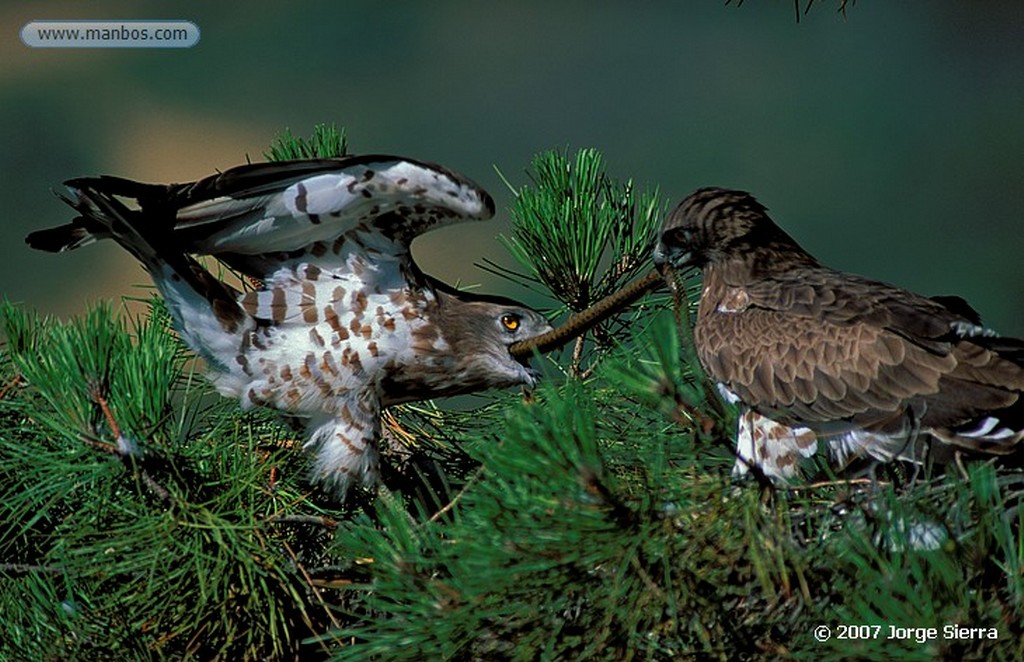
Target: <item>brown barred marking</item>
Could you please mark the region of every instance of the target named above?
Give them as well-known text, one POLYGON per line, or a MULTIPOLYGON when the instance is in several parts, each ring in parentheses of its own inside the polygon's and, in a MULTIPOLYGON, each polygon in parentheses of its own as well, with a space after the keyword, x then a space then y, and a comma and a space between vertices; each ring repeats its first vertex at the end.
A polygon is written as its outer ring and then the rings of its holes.
POLYGON ((366 310, 368 303, 368 296, 366 292, 362 290, 358 290, 353 293, 352 300, 352 313, 358 317, 362 315, 366 310))
POLYGON ((280 367, 280 374, 282 380, 288 381, 292 381, 293 377, 290 365, 286 364, 280 367))
POLYGON ((255 317, 258 310, 258 292, 254 290, 248 292, 243 296, 241 304, 246 313, 251 316, 255 317))
POLYGON ((366 346, 371 356, 375 358, 379 356, 379 350, 378 346, 376 342, 371 342, 366 346))
POLYGON ((343 328, 339 316, 332 305, 326 305, 323 310, 325 320, 328 324, 336 333, 340 334, 343 328))
POLYGON ((309 332, 310 340, 318 347, 324 347, 326 343, 325 343, 324 339, 320 334, 315 327, 312 327, 309 332))
POLYGON ((338 413, 339 418, 347 427, 356 427, 356 421, 348 404, 343 404, 338 413))
POLYGON ((309 353, 302 364, 298 367, 299 374, 303 379, 311 381, 315 378, 312 370, 316 365, 316 361, 312 353, 309 353))
POLYGON ((234 334, 238 329, 242 321, 241 313, 236 302, 220 299, 211 300, 211 307, 217 320, 223 329, 230 334, 234 334))
POLYGON ((286 316, 287 306, 286 294, 283 288, 277 287, 272 290, 272 300, 270 305, 271 311, 271 320, 276 323, 283 322, 286 316))
POLYGON ((329 400, 335 397, 335 391, 328 381, 321 375, 318 375, 314 381, 314 385, 318 388, 321 394, 324 398, 329 400))
POLYGON ((334 377, 338 377, 340 373, 338 365, 333 355, 330 351, 325 351, 322 356, 320 367, 322 372, 327 373, 334 377))
MULTIPOLYGON (((323 257, 327 253, 328 248, 325 242, 321 241, 316 241, 309 248, 309 253, 317 258, 323 257)), ((307 277, 315 281, 321 271, 316 267, 308 264, 307 269, 307 277), (316 276, 309 275, 310 269, 316 269, 316 276)))
POLYGON ((312 323, 316 321, 316 289, 312 282, 304 281, 301 284, 300 308, 305 318, 306 312, 305 308, 312 308, 314 319, 305 321, 312 323))
POLYGON ((353 455, 361 455, 365 453, 365 448, 361 446, 355 444, 342 434, 339 433, 335 436, 342 441, 342 442, 348 449, 353 455))
POLYGON ((267 345, 264 339, 265 333, 263 329, 258 329, 250 334, 249 333, 252 347, 258 350, 263 351, 267 349, 267 345))
POLYGON ((341 361, 342 365, 349 367, 354 373, 364 373, 364 369, 358 352, 350 348, 346 348, 342 354, 341 361))

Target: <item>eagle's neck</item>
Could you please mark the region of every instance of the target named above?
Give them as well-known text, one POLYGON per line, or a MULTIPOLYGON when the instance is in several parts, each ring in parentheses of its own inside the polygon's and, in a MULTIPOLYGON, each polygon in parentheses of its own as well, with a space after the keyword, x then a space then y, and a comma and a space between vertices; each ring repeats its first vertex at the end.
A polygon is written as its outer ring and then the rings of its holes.
POLYGON ((712 253, 703 270, 705 279, 720 277, 728 284, 738 286, 762 279, 770 279, 796 270, 822 268, 817 260, 779 230, 779 236, 759 245, 749 242, 739 242, 717 253, 712 253))

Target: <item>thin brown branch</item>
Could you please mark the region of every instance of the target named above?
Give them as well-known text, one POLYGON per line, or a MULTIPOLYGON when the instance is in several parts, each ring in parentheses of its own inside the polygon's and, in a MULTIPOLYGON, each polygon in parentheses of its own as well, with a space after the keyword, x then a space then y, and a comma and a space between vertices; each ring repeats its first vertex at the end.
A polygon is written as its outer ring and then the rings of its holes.
MULTIPOLYGON (((116 446, 92 440, 86 439, 87 443, 117 455, 123 459, 128 459, 133 457, 132 451, 127 450, 132 443, 122 435, 121 430, 106 399, 97 386, 91 389, 90 395, 93 400, 100 408, 112 433, 118 441, 116 446)), ((143 467, 138 467, 140 477, 149 490, 153 492, 160 500, 168 503, 173 506, 177 505, 177 501, 170 492, 143 467)))
POLYGON ((330 608, 313 579, 299 560, 295 553, 285 540, 282 544, 301 574, 335 628, 340 628, 341 625, 330 608))
POLYGON ((90 389, 90 395, 93 400, 100 408, 105 417, 114 437, 120 439, 122 436, 121 431, 115 419, 107 401, 100 391, 98 387, 94 387, 90 389))
POLYGON ((579 335, 575 341, 570 366, 570 374, 575 377, 579 377, 580 367, 582 360, 584 345, 584 339, 582 335, 579 335))
POLYGON ((325 516, 291 514, 292 515, 279 515, 271 516, 266 519, 267 522, 278 523, 309 524, 323 527, 329 529, 337 528, 339 522, 333 518, 325 516))
POLYGON ((564 324, 550 332, 513 344, 509 351, 515 359, 524 359, 530 357, 534 352, 547 353, 562 346, 586 332, 615 313, 624 309, 648 293, 656 290, 664 284, 663 276, 657 270, 652 270, 643 278, 634 281, 617 292, 603 299, 586 309, 571 316, 564 324))
POLYGON ((429 519, 430 522, 435 522, 441 517, 454 508, 456 504, 473 484, 479 479, 484 469, 481 465, 467 481, 460 491, 443 507, 432 515, 429 519))

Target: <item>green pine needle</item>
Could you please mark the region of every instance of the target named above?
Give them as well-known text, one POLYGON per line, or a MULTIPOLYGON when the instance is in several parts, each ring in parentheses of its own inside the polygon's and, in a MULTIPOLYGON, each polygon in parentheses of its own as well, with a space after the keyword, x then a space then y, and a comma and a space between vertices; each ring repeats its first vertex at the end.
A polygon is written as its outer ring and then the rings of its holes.
POLYGON ((348 154, 347 138, 344 128, 339 130, 334 124, 319 124, 314 127, 312 135, 309 139, 294 136, 288 128, 276 137, 264 156, 269 161, 285 161, 290 160, 343 157, 348 154))
POLYGON ((579 311, 620 288, 624 283, 650 270, 650 254, 666 208, 656 191, 637 192, 632 181, 618 182, 606 174, 602 156, 595 149, 583 149, 571 158, 564 153, 549 150, 534 158, 529 185, 513 190, 515 197, 510 210, 513 216, 512 236, 499 238, 532 277, 543 283, 555 297, 574 311, 579 311))

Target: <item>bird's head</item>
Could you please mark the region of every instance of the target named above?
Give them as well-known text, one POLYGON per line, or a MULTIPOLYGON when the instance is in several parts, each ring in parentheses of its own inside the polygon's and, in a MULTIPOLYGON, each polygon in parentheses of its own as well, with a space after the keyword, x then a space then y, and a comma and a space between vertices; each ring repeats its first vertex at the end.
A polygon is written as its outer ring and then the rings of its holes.
POLYGON ((458 358, 455 370, 464 381, 474 383, 479 389, 508 387, 518 385, 534 386, 539 374, 528 365, 529 356, 516 359, 508 349, 514 344, 551 331, 552 327, 541 314, 516 302, 497 297, 473 297, 472 301, 464 299, 448 302, 443 313, 444 335, 458 358))
POLYGON ((666 217, 653 257, 655 264, 660 267, 665 265, 678 269, 693 266, 699 268, 750 255, 762 249, 783 249, 788 253, 798 252, 805 255, 802 249, 770 219, 764 206, 747 192, 710 187, 699 189, 679 203, 666 217))

